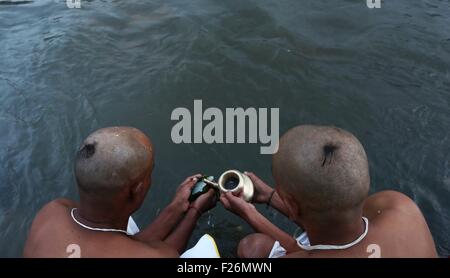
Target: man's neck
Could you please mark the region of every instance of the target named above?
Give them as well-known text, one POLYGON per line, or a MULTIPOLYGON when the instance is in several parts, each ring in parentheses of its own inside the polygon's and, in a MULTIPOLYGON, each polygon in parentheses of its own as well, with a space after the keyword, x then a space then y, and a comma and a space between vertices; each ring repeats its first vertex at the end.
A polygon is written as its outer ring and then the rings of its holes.
POLYGON ((320 226, 310 225, 307 227, 305 227, 308 235, 309 240, 311 245, 325 244, 330 245, 342 245, 350 243, 354 241, 364 233, 365 228, 365 224, 361 216, 356 216, 353 220, 331 225, 324 225, 320 226))
POLYGON ((75 218, 82 223, 93 228, 105 228, 125 230, 127 229, 129 215, 126 215, 123 211, 120 211, 114 208, 106 208, 96 205, 94 208, 91 204, 84 202, 80 202, 80 205, 74 213, 75 218))

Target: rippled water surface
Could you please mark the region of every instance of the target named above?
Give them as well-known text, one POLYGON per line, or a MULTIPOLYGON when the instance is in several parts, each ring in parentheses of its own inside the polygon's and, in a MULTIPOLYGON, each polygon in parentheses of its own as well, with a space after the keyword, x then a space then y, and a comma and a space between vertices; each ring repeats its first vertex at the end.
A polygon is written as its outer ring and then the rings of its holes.
MULTIPOLYGON (((450 2, 442 0, 406 0, 384 1, 381 9, 369 10, 363 0, 328 1, 316 0, 245 1, 241 0, 153 1, 81 1, 82 9, 68 9, 64 1, 0 1, 0 256, 21 256, 25 238, 35 213, 47 202, 61 196, 77 198, 72 169, 73 155, 83 138, 97 128, 113 125, 131 125, 141 129, 151 136, 155 146, 157 164, 150 193, 143 207, 136 215, 138 224, 145 225, 169 202, 178 183, 186 176, 199 171, 216 176, 226 169, 252 170, 271 183, 270 156, 259 155, 259 145, 174 145, 170 138, 172 110, 177 107, 193 108, 193 99, 202 99, 204 107, 280 107, 280 133, 295 125, 306 123, 336 125, 353 132, 364 144, 370 160, 373 192, 389 188, 401 191, 415 200, 425 215, 441 255, 450 255, 450 137, 450 2)), ((216 238, 223 256, 233 256, 237 241, 252 230, 245 223, 219 206, 201 220, 192 240, 207 232, 216 238)), ((292 234, 296 228, 280 215, 261 206, 261 211, 277 224, 292 234)))

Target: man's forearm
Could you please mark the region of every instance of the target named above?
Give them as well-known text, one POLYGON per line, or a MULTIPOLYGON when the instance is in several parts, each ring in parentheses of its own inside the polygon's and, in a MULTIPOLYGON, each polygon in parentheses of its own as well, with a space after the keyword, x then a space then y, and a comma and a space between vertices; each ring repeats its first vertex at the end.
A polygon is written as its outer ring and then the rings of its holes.
POLYGON ((181 218, 184 212, 182 211, 174 205, 170 204, 162 211, 152 223, 136 235, 135 236, 136 239, 143 241, 164 240, 170 233, 181 218))
POLYGON ((187 244, 192 233, 196 225, 197 221, 200 216, 200 212, 194 208, 190 208, 186 214, 183 219, 176 228, 164 241, 166 243, 176 249, 180 254, 185 251, 187 244))
POLYGON ((251 209, 246 212, 242 215, 241 215, 256 232, 262 233, 267 235, 280 242, 281 245, 289 252, 291 252, 298 249, 295 239, 291 236, 277 227, 273 224, 255 209, 251 209))

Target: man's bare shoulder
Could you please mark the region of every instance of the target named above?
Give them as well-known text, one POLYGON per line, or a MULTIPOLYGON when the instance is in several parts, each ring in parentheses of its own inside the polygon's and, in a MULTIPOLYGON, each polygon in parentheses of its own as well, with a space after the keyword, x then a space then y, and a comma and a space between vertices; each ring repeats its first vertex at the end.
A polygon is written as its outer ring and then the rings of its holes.
POLYGON ((372 232, 370 236, 372 240, 377 240, 385 244, 384 251, 386 257, 433 257, 437 256, 434 241, 425 219, 419 208, 412 199, 399 192, 393 191, 383 191, 370 196, 366 201, 364 207, 364 215, 370 220, 372 232))
POLYGON ((50 202, 45 206, 43 207, 50 206, 63 207, 68 208, 77 207, 77 203, 76 202, 69 199, 63 198, 59 198, 50 202))
POLYGON ((37 214, 34 219, 30 228, 25 246, 23 256, 32 256, 34 253, 35 247, 39 245, 42 239, 47 237, 46 233, 46 229, 51 226, 51 221, 59 221, 60 218, 58 216, 66 212, 70 206, 74 206, 77 204, 71 200, 65 199, 55 199, 42 207, 37 214))
POLYGON ((382 191, 371 196, 365 201, 363 214, 369 219, 373 228, 374 226, 385 233, 394 233, 400 234, 405 233, 410 237, 415 234, 425 236, 428 238, 431 236, 428 226, 422 213, 414 201, 402 193, 394 191, 382 191), (411 227, 415 228, 411 232, 411 227))
POLYGON ((76 203, 68 199, 59 198, 61 199, 56 199, 48 203, 42 207, 36 215, 36 216, 33 221, 33 226, 37 223, 42 223, 40 222, 51 220, 52 218, 60 213, 66 213, 67 209, 72 207, 76 207, 76 203))
POLYGON ((395 214, 408 215, 414 217, 418 216, 422 217, 422 213, 413 200, 404 194, 396 191, 390 190, 386 190, 374 194, 368 197, 364 205, 364 215, 370 219, 372 219, 382 214, 395 214))
POLYGON ((369 233, 366 239, 361 243, 363 247, 359 246, 347 250, 337 251, 332 250, 307 252, 308 251, 299 251, 287 255, 286 258, 309 258, 332 257, 368 257, 365 246, 372 242, 376 242, 383 248, 382 257, 436 257, 435 245, 428 227, 422 213, 414 201, 402 193, 394 191, 383 191, 372 195, 365 201, 364 208, 364 214, 369 220, 370 226, 369 233))
POLYGON ((60 198, 62 199, 56 199, 48 203, 41 208, 37 214, 33 221, 32 228, 33 231, 33 226, 36 226, 43 222, 45 222, 54 219, 54 215, 55 216, 61 213, 66 213, 66 212, 69 208, 74 207, 78 204, 68 199, 64 199, 60 198))
POLYGON ((77 203, 71 200, 63 198, 59 198, 49 202, 50 203, 45 204, 38 213, 38 215, 41 213, 48 213, 57 210, 65 209, 75 207, 77 206, 77 203))

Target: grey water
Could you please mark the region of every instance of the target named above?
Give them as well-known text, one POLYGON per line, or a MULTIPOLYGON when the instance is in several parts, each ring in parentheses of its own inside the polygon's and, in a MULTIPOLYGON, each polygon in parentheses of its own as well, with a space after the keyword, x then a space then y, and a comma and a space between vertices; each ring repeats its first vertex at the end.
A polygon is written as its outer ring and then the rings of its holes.
MULTIPOLYGON (((381 9, 368 9, 365 0, 283 0, 275 1, 263 0, 81 1, 81 9, 69 9, 64 0, 37 0, 33 1, 0 1, 0 257, 21 257, 26 236, 34 216, 44 204, 58 197, 78 199, 72 168, 74 154, 84 137, 97 128, 115 125, 130 125, 141 129, 152 138, 156 152, 156 166, 153 176, 153 184, 145 203, 135 217, 139 226, 145 226, 169 203, 177 186, 186 176, 200 172, 218 177, 225 169, 251 170, 272 185, 270 156, 259 154, 259 144, 173 144, 170 135, 174 122, 170 120, 171 111, 179 106, 193 110, 193 99, 202 99, 204 107, 278 107, 280 111, 280 134, 298 124, 335 125, 353 132, 364 145, 369 157, 372 181, 371 192, 389 189, 401 191, 414 199, 425 215, 441 256, 450 256, 450 2, 445 0, 405 0, 383 1, 381 9)), ((219 205, 202 218, 192 237, 191 244, 206 232, 213 235, 224 258, 233 256, 239 239, 251 232, 251 227, 219 205)), ((293 235, 297 230, 286 218, 264 206, 257 206, 269 219, 293 235)))

